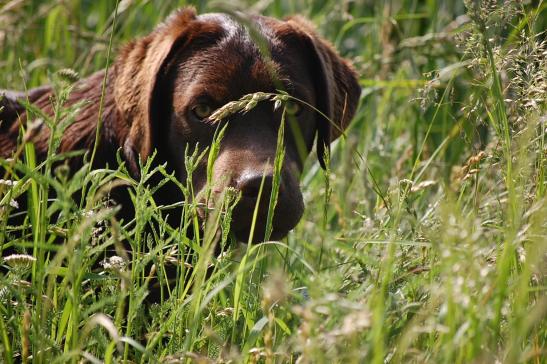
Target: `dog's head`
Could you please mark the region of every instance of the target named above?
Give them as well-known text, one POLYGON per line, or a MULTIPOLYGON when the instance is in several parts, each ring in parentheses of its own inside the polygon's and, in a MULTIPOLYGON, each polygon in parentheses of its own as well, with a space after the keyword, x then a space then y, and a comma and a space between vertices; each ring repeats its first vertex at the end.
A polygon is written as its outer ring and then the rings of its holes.
MULTIPOLYGON (((293 18, 283 21, 257 16, 245 25, 224 14, 207 14, 198 16, 193 9, 183 9, 174 14, 151 34, 128 45, 117 60, 114 86, 116 105, 127 130, 121 141, 124 157, 132 173, 138 174, 139 158, 144 161, 156 147, 182 182, 187 179, 184 155, 187 146, 205 148, 211 144, 216 131, 225 126, 217 159, 213 166, 213 195, 228 187, 236 188, 242 194, 233 215, 232 230, 240 240, 247 240, 261 185, 262 189, 254 237, 258 239, 263 237, 269 197, 272 184, 278 134, 284 108, 287 122, 285 129, 285 155, 282 167, 278 199, 274 214, 272 238, 279 239, 286 235, 300 220, 304 207, 298 181, 306 158, 317 139, 317 152, 322 166, 325 148, 342 133, 353 116, 359 99, 360 89, 354 72, 348 63, 338 55, 330 45, 318 37, 302 18, 293 18), (255 92, 274 93, 281 89, 302 102, 291 100, 286 106, 276 109, 271 101, 258 102, 249 112, 231 114, 219 124, 210 118, 214 111, 229 102, 255 92)), ((207 157, 193 173, 193 187, 196 192, 204 189, 207 181, 207 157)))

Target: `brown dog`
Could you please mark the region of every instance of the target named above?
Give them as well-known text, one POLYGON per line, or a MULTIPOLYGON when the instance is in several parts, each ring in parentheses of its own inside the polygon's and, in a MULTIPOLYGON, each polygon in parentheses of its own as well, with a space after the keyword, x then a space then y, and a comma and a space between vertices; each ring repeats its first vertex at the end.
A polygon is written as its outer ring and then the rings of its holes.
MULTIPOLYGON (((261 16, 252 17, 253 26, 245 27, 226 14, 198 14, 187 8, 176 12, 149 35, 128 44, 121 52, 107 74, 102 124, 94 167, 116 166, 116 151, 121 147, 123 160, 134 177, 139 175, 139 160, 144 161, 157 149, 159 162, 166 162, 181 182, 186 180, 184 156, 186 146, 209 146, 218 127, 208 119, 217 108, 246 94, 262 91, 270 93, 282 88, 295 97, 315 107, 320 113, 303 104, 293 103, 290 108, 297 122, 297 128, 287 128, 285 144, 286 152, 281 174, 281 184, 273 224, 272 239, 282 238, 298 223, 304 208, 298 181, 303 165, 302 151, 297 147, 299 140, 309 154, 317 134, 318 155, 322 164, 323 151, 347 126, 354 114, 360 93, 355 73, 347 61, 341 58, 328 43, 318 37, 304 20, 298 17, 283 21, 261 16), (321 113, 329 117, 336 125, 332 125, 321 113)), ((213 170, 214 191, 218 192, 228 186, 238 189, 242 196, 234 213, 232 230, 240 240, 247 240, 252 215, 263 175, 265 175, 264 195, 269 197, 281 110, 274 110, 273 102, 260 102, 249 113, 236 113, 226 119, 227 126, 213 170)), ((63 135, 59 152, 93 149, 99 113, 101 88, 105 73, 101 71, 79 82, 68 100, 69 105, 84 100, 89 100, 63 135)), ((28 96, 9 92, 0 103, 5 108, 0 113, 0 157, 9 158, 16 148, 20 122, 25 122, 25 109, 16 101, 21 97, 27 97, 31 103, 51 114, 52 89, 46 87, 29 91, 28 96)), ((39 159, 47 154, 49 131, 44 127, 33 139, 39 159)), ((199 191, 206 185, 206 160, 193 174, 194 190, 199 191)), ((264 235, 267 203, 261 203, 255 235, 258 239, 264 235)), ((160 197, 160 201, 172 201, 181 197, 169 194, 160 197)))

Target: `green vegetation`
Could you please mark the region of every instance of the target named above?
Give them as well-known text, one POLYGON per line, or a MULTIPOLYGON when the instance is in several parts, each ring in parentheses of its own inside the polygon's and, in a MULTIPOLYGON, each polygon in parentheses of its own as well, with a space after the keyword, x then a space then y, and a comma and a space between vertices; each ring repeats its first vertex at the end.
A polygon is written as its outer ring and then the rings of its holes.
MULTIPOLYGON (((0 181, 0 250, 14 249, 22 255, 2 255, 0 279, 0 353, 5 363, 122 362, 157 362, 442 363, 545 363, 547 298, 546 291, 547 243, 546 167, 547 23, 544 1, 440 0, 351 1, 287 0, 229 2, 231 6, 280 17, 299 12, 308 17, 341 53, 354 61, 363 89, 360 107, 346 137, 333 144, 329 169, 325 174, 310 156, 301 182, 307 207, 303 220, 285 240, 255 245, 237 245, 226 232, 234 197, 231 191, 210 215, 202 236, 189 239, 185 234, 196 221, 196 205, 186 204, 182 226, 172 228, 163 222, 170 209, 155 205, 148 181, 153 174, 167 175, 162 167, 142 166, 141 181, 134 181, 124 169, 88 171, 87 165, 68 179, 66 166, 55 167, 57 139, 79 109, 61 104, 71 90, 72 68, 84 77, 106 66, 108 55, 129 39, 145 34, 185 1, 121 1, 115 17, 116 1, 54 0, 0 0, 0 87, 21 90, 52 82, 58 91, 55 117, 43 119, 54 130, 49 157, 43 164, 35 160, 32 145, 21 146, 19 161, 0 161, 9 172, 0 181), (116 221, 114 210, 105 203, 112 185, 131 184, 136 214, 134 221, 116 221), (170 293, 165 285, 162 302, 145 308, 146 283, 156 274, 161 282, 166 276, 163 263, 176 261, 178 286, 170 293), (29 199, 25 212, 12 200, 25 192, 29 199), (8 225, 7 215, 27 216, 19 227, 8 225), (107 249, 118 252, 98 269, 107 249), (129 244, 134 252, 129 259, 121 244, 129 244), (219 257, 212 254, 219 243, 225 252, 219 257)), ((215 159, 214 145, 204 156, 188 151, 187 164, 189 171, 198 158, 215 159)), ((202 1, 195 5, 200 12, 226 8, 225 4, 202 1)), ((193 193, 189 186, 181 187, 188 197, 193 193)))

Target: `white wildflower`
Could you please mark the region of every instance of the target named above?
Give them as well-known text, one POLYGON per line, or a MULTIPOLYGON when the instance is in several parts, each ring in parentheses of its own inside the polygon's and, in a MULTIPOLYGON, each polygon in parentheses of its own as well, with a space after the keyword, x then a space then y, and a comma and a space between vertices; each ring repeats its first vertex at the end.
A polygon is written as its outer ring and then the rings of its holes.
POLYGON ((124 271, 126 267, 126 263, 122 257, 118 256, 111 256, 100 263, 106 271, 124 271))

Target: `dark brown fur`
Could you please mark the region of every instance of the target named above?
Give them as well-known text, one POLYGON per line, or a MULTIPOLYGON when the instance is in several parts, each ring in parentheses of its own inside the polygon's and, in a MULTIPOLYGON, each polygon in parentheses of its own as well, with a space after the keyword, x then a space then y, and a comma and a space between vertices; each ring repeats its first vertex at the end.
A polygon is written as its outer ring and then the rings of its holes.
MULTIPOLYGON (((134 176, 139 174, 139 159, 146 160, 156 148, 160 162, 166 162, 182 182, 186 179, 183 155, 186 145, 205 147, 211 143, 216 126, 202 120, 193 120, 192 108, 199 102, 217 108, 246 94, 259 91, 274 92, 281 87, 314 106, 336 123, 334 127, 318 113, 304 106, 298 122, 308 154, 317 135, 318 154, 322 162, 324 148, 347 127, 355 112, 360 92, 355 73, 347 61, 341 58, 329 44, 317 36, 310 25, 299 16, 284 21, 258 16, 252 17, 253 26, 265 43, 271 58, 261 52, 246 28, 224 14, 196 15, 194 10, 186 8, 177 12, 150 34, 125 46, 106 76, 106 92, 103 104, 102 125, 94 167, 116 164, 116 151, 121 148, 123 159, 134 176)), ((274 111, 271 103, 260 103, 250 112, 230 117, 219 155, 214 167, 215 192, 221 192, 227 185, 239 189, 243 196, 236 210, 232 227, 238 238, 246 240, 251 219, 251 212, 256 202, 257 184, 266 173, 266 195, 272 175, 277 133, 281 116, 280 110, 274 111)), ((104 71, 100 71, 77 83, 67 105, 86 100, 75 121, 66 129, 58 152, 93 149, 99 113, 99 108, 104 71)), ((296 225, 302 214, 303 204, 298 182, 303 163, 293 136, 288 131, 280 194, 275 213, 273 238, 281 238, 296 225)), ((0 115, 0 157, 9 158, 16 148, 20 125, 27 120, 24 109, 18 101, 25 95, 10 93, 0 103, 4 108, 0 115)), ((30 91, 29 101, 47 113, 52 114, 52 90, 47 87, 30 91)), ((47 154, 49 131, 44 126, 33 140, 39 159, 47 154)), ((204 188, 206 180, 206 165, 201 165, 194 175, 194 187, 197 192, 204 188)), ((267 204, 262 203, 257 226, 264 222, 267 204)), ((168 195, 159 197, 163 202, 179 198, 168 195)), ((260 237, 262 232, 259 227, 256 236, 260 237)))

